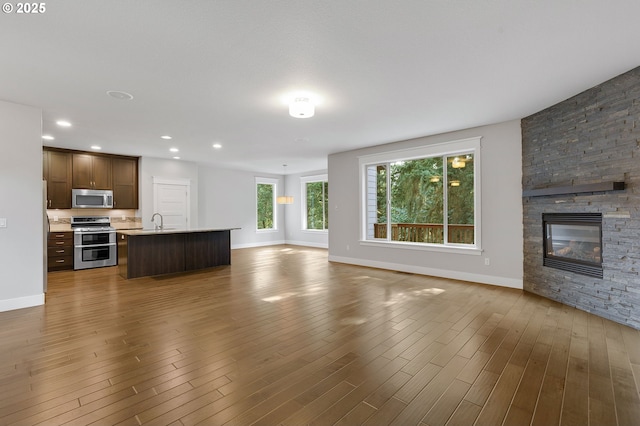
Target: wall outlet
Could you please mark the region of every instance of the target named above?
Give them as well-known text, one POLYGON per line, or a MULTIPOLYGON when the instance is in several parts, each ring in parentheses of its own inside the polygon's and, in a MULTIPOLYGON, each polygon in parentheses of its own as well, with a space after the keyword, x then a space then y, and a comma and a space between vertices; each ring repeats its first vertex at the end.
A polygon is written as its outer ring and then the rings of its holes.
POLYGON ((126 216, 124 215, 122 215, 122 220, 125 221, 126 221, 126 216))
POLYGON ((484 264, 487 266, 491 265, 490 264, 490 258, 486 257, 484 259, 484 264))
POLYGON ((7 226, 7 219, 5 218, 0 218, 0 228, 6 228, 7 226))
POLYGON ((58 222, 59 221, 59 217, 57 216, 53 216, 53 220, 54 222, 58 222))

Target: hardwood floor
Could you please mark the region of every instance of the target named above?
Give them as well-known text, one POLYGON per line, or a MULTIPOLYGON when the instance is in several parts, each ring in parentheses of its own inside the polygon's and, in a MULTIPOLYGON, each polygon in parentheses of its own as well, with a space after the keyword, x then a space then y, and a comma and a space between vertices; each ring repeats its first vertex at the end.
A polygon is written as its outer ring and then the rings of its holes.
POLYGON ((502 425, 636 425, 640 423, 640 332, 522 291, 327 262, 327 250, 290 246, 233 250, 232 265, 181 276, 124 280, 117 275, 117 267, 50 274, 46 306, 0 313, 0 425, 113 425, 251 425, 502 425))

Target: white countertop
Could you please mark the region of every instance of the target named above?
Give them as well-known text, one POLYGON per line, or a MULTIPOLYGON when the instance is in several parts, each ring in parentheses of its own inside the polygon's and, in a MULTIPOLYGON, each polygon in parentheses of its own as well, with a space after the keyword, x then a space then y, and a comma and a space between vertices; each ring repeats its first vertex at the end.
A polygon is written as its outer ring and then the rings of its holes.
POLYGON ((217 228, 197 227, 199 228, 174 229, 168 228, 160 230, 152 229, 137 229, 121 230, 117 230, 117 232, 125 235, 134 236, 166 234, 189 233, 210 232, 214 232, 236 230, 241 228, 217 228))

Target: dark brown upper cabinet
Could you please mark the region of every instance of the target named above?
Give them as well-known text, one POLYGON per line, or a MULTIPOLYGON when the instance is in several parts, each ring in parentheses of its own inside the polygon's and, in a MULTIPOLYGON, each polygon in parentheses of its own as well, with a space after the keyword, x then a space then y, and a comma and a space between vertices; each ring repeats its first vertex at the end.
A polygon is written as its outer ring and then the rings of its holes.
POLYGON ((67 152, 48 150, 43 150, 43 178, 46 182, 47 188, 47 199, 46 201, 48 209, 66 209, 71 208, 72 170, 72 158, 71 154, 67 152))
POLYGON ((114 209, 138 209, 138 163, 137 158, 124 158, 114 157, 112 160, 112 174, 114 198, 114 209))
POLYGON ((111 164, 111 158, 105 156, 101 156, 88 154, 73 154, 73 188, 82 189, 96 189, 109 190, 113 189, 112 185, 111 164))
POLYGON ((105 154, 96 154, 59 148, 43 147, 43 177, 47 182, 47 208, 69 209, 72 205, 71 200, 71 188, 113 190, 114 202, 114 208, 121 209, 138 209, 139 198, 138 191, 138 157, 134 157, 105 154))

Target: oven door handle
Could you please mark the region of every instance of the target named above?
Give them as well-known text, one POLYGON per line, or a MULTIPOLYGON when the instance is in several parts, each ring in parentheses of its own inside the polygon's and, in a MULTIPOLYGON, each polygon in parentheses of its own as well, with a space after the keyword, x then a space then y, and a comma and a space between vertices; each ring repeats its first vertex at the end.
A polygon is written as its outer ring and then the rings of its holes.
POLYGON ((103 243, 105 244, 86 245, 76 245, 73 247, 78 248, 90 248, 101 247, 110 246, 114 246, 117 244, 115 243, 103 243))

